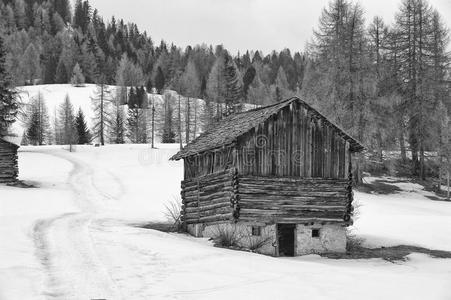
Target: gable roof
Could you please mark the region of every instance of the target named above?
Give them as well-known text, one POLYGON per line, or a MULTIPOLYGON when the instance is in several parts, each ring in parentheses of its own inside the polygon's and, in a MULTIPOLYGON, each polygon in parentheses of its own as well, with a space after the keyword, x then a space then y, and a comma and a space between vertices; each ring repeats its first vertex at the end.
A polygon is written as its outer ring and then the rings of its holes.
POLYGON ((329 120, 323 115, 299 98, 293 97, 278 103, 231 115, 221 120, 211 129, 203 133, 172 157, 171 160, 178 160, 190 156, 198 154, 205 151, 221 147, 233 143, 239 137, 265 121, 285 107, 289 106, 292 102, 298 102, 318 117, 322 119, 337 130, 343 138, 350 143, 351 151, 356 152, 362 151, 364 148, 362 144, 353 138, 336 125, 329 120))

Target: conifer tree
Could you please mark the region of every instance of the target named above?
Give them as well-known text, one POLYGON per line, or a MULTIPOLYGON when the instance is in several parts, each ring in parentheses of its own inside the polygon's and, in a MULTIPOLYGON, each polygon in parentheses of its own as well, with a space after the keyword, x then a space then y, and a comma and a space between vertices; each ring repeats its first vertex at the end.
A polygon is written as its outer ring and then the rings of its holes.
POLYGON ((289 90, 289 86, 286 74, 282 66, 280 66, 278 70, 277 75, 274 86, 275 94, 274 99, 275 97, 275 102, 279 102, 289 97, 290 93, 289 90))
POLYGON ((121 58, 119 65, 116 72, 116 78, 115 76, 116 85, 122 87, 120 91, 120 96, 121 104, 125 104, 128 103, 127 91, 126 87, 137 86, 141 86, 144 82, 144 77, 142 71, 140 67, 135 65, 132 61, 130 61, 128 57, 125 53, 121 58))
POLYGON ((14 14, 16 22, 17 27, 19 30, 24 29, 25 29, 26 23, 25 4, 26 3, 22 0, 14 0, 14 14))
POLYGON ((59 56, 59 59, 55 76, 55 83, 69 83, 72 75, 72 70, 76 63, 75 59, 76 57, 76 50, 78 47, 73 38, 68 32, 61 32, 57 37, 62 46, 62 49, 59 56))
POLYGON ((136 92, 134 87, 132 85, 129 90, 127 100, 128 98, 127 104, 129 107, 133 107, 137 106, 137 97, 136 92))
POLYGON ((84 34, 85 32, 86 34, 91 18, 91 7, 88 1, 86 0, 85 1, 77 0, 75 3, 74 15, 73 24, 74 28, 80 28, 84 34))
POLYGON ((58 83, 63 84, 68 83, 69 80, 68 75, 67 68, 63 60, 61 59, 60 59, 57 65, 55 76, 55 82, 58 83))
POLYGON ((43 51, 42 55, 43 59, 42 63, 43 71, 43 84, 51 84, 55 83, 55 76, 59 59, 58 58, 58 48, 57 41, 51 36, 47 34, 44 34, 43 51))
POLYGON ((120 103, 120 95, 117 95, 114 101, 113 106, 113 111, 111 115, 111 122, 109 134, 111 143, 120 144, 125 143, 125 134, 126 130, 125 125, 126 118, 123 106, 120 103))
POLYGON ((206 118, 212 120, 212 118, 216 113, 216 118, 220 118, 223 114, 222 107, 225 102, 225 97, 227 89, 226 85, 225 72, 225 67, 224 58, 222 55, 217 57, 212 67, 208 78, 206 92, 208 99, 212 102, 211 115, 206 118))
POLYGON ((368 124, 367 119, 369 107, 368 102, 372 95, 370 94, 373 90, 368 86, 372 81, 372 75, 368 68, 367 50, 368 46, 365 34, 363 11, 359 4, 354 4, 346 0, 335 0, 330 2, 321 15, 318 29, 314 33, 314 42, 312 46, 313 55, 319 58, 317 67, 319 76, 316 81, 309 81, 313 86, 307 86, 303 88, 314 90, 318 101, 314 103, 308 99, 311 103, 316 105, 319 109, 359 140, 365 143, 367 137, 364 133, 368 124))
POLYGON ((7 5, 6 6, 6 10, 5 14, 6 16, 6 27, 11 31, 15 30, 16 28, 16 23, 15 19, 14 12, 10 4, 9 4, 7 5))
POLYGON ((256 73, 256 75, 253 81, 249 87, 248 89, 247 100, 248 98, 248 103, 252 104, 256 107, 259 105, 267 105, 273 102, 269 88, 263 84, 258 73, 256 73))
POLYGON ((101 145, 103 146, 105 143, 105 136, 107 131, 111 124, 111 120, 110 105, 112 100, 111 97, 111 92, 109 88, 104 82, 104 76, 102 76, 99 83, 97 84, 96 89, 95 96, 91 98, 92 105, 94 113, 93 128, 93 138, 98 138, 101 145))
POLYGON ((173 109, 171 104, 170 99, 171 96, 169 94, 165 94, 164 99, 164 123, 163 128, 162 143, 175 143, 175 134, 173 130, 173 109))
POLYGON ((58 121, 59 135, 57 138, 59 144, 70 145, 70 151, 72 151, 72 145, 77 143, 78 138, 77 137, 77 131, 75 127, 75 116, 73 106, 70 100, 69 95, 66 95, 64 102, 60 106, 58 110, 58 121))
POLYGON ((65 22, 60 15, 56 12, 53 14, 52 21, 54 25, 54 31, 57 33, 63 31, 65 28, 66 24, 65 22))
MULTIPOLYGON (((443 50, 435 51, 439 45, 433 35, 446 33, 446 29, 438 22, 434 22, 434 12, 428 3, 424 0, 404 0, 401 5, 400 11, 396 16, 395 28, 398 33, 399 57, 403 64, 400 73, 404 99, 407 109, 409 137, 408 138, 411 151, 413 174, 425 180, 425 152, 429 144, 433 143, 438 138, 430 139, 435 130, 429 117, 433 114, 439 99, 434 97, 433 87, 438 92, 435 80, 437 75, 439 82, 443 81, 440 70, 435 68, 437 61, 444 60, 445 64, 449 59, 443 50)), ((446 45, 447 39, 440 38, 446 45)))
POLYGON ((85 82, 85 78, 80 67, 78 63, 77 63, 74 68, 72 74, 71 80, 71 84, 77 87, 83 87, 85 82))
POLYGON ((35 145, 43 145, 50 142, 50 126, 48 113, 46 104, 45 100, 42 96, 41 92, 39 92, 38 95, 32 98, 28 112, 28 117, 26 133, 28 143, 35 145))
POLYGON ((39 53, 33 43, 30 43, 26 50, 25 51, 23 56, 22 57, 22 70, 24 78, 28 81, 28 84, 33 85, 35 81, 35 79, 39 78, 40 74, 41 74, 39 53))
POLYGON ((226 109, 225 114, 226 116, 237 112, 241 111, 242 107, 242 98, 243 94, 241 78, 240 77, 239 72, 233 59, 227 54, 225 60, 225 67, 224 72, 225 70, 226 90, 225 101, 226 109))
POLYGON ((243 77, 243 92, 245 97, 247 97, 248 90, 254 79, 256 74, 256 70, 255 69, 251 64, 247 69, 243 77))
POLYGON ((140 108, 135 104, 135 106, 129 106, 127 120, 127 135, 129 139, 132 143, 147 143, 147 120, 145 110, 140 108))
POLYGON ((61 17, 64 22, 69 23, 71 20, 71 12, 70 7, 69 0, 57 0, 59 1, 55 1, 55 10, 57 14, 61 17))
MULTIPOLYGON (((190 59, 184 72, 181 77, 180 82, 181 88, 180 92, 186 97, 185 114, 185 142, 189 144, 190 136, 190 125, 191 121, 190 104, 190 98, 197 98, 200 93, 200 83, 196 67, 192 59, 190 59)), ((196 136, 197 126, 197 101, 198 100, 194 99, 194 120, 195 118, 194 127, 194 136, 196 136)))
POLYGON ((158 93, 161 94, 165 85, 165 77, 161 68, 162 67, 158 67, 157 70, 157 72, 154 81, 155 85, 155 89, 156 87, 158 93))
POLYGON ((75 119, 75 126, 77 131, 78 143, 79 144, 81 145, 90 143, 91 139, 91 134, 89 129, 88 128, 83 111, 79 108, 77 115, 75 119))
POLYGON ((0 137, 6 135, 10 125, 15 122, 18 109, 18 105, 16 97, 16 93, 13 89, 10 77, 6 70, 6 66, 5 62, 6 54, 4 43, 2 36, 0 34, 0 137))
POLYGON ((29 143, 27 135, 27 130, 24 130, 22 137, 22 139, 20 143, 21 146, 25 146, 29 145, 29 143))
POLYGON ((98 60, 102 61, 102 54, 97 52, 92 52, 97 50, 94 40, 90 46, 87 41, 81 45, 79 53, 78 58, 80 65, 81 70, 86 82, 96 82, 99 71, 98 60), (97 59, 96 54, 100 56, 97 59))

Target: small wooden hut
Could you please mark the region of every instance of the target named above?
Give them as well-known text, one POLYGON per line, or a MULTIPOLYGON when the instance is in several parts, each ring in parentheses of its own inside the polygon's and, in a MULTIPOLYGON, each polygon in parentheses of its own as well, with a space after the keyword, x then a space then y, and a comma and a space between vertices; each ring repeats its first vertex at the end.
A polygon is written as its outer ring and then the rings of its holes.
POLYGON ((232 115, 220 121, 215 127, 201 135, 170 159, 177 160, 184 159, 184 179, 181 184, 182 210, 182 220, 188 232, 196 236, 214 237, 219 228, 238 232, 245 247, 259 246, 257 252, 278 256, 289 256, 323 252, 343 252, 346 247, 346 227, 352 224, 353 205, 352 176, 352 154, 364 149, 362 145, 321 114, 299 98, 291 98, 279 103, 232 115))
POLYGON ((17 180, 18 174, 18 155, 17 153, 19 146, 6 138, 0 138, 0 183, 13 183, 17 180))

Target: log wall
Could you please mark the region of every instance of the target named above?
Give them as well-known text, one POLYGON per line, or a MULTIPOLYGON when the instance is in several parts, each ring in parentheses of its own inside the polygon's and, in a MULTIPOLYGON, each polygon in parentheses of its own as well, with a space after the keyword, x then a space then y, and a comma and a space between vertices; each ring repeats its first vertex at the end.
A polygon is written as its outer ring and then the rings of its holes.
POLYGON ((0 183, 10 183, 16 181, 18 176, 18 162, 17 149, 18 147, 12 144, 7 142, 0 139, 0 183))
POLYGON ((238 193, 238 202, 240 209, 239 221, 262 222, 267 224, 280 223, 299 223, 316 222, 349 224, 352 221, 347 217, 349 213, 349 181, 346 179, 304 179, 288 177, 263 177, 245 175, 239 176, 238 193))
POLYGON ((182 181, 182 189, 181 193, 182 201, 182 209, 181 213, 184 224, 190 224, 203 223, 207 224, 216 223, 227 221, 232 221, 238 218, 239 214, 239 208, 236 204, 235 193, 237 189, 236 180, 237 176, 235 170, 229 170, 212 173, 208 175, 202 176, 192 179, 182 181))

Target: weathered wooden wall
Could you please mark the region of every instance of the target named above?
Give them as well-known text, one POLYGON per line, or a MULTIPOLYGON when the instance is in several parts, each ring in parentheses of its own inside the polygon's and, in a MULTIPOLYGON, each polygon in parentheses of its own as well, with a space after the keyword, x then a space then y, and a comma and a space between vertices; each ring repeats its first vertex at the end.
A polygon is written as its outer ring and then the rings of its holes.
POLYGON ((231 145, 223 148, 210 151, 203 152, 198 155, 191 156, 184 159, 184 179, 187 180, 223 171, 230 169, 233 165, 233 161, 234 147, 231 145))
POLYGON ((238 140, 236 150, 236 165, 240 174, 270 176, 289 176, 305 178, 347 178, 348 154, 350 145, 342 136, 341 132, 311 112, 304 106, 295 101, 264 123, 253 129, 238 140))
POLYGON ((18 147, 14 145, 4 141, 0 139, 0 183, 8 183, 13 182, 17 180, 18 172, 18 162, 17 149, 18 147))
POLYGON ((349 191, 349 183, 347 179, 304 179, 288 177, 261 177, 246 175, 238 177, 238 190, 240 211, 239 220, 244 221, 271 223, 300 223, 316 221, 323 222, 343 222, 348 211, 349 191))
POLYGON ((194 179, 182 181, 182 189, 181 193, 182 201, 182 220, 185 224, 204 223, 211 223, 229 221, 234 220, 236 214, 234 205, 236 188, 235 183, 236 174, 231 170, 217 172, 205 176, 201 176, 194 179))

